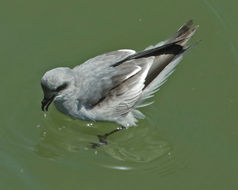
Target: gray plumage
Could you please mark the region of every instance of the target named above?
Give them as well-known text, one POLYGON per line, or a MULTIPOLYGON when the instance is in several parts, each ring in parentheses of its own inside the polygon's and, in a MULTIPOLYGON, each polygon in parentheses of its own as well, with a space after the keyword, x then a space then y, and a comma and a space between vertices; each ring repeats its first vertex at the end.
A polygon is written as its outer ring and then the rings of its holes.
POLYGON ((138 118, 144 118, 144 115, 137 109, 152 103, 142 103, 147 99, 153 96, 153 95, 167 79, 169 75, 173 72, 175 67, 181 60, 184 54, 189 48, 186 44, 195 32, 198 26, 192 27, 192 21, 188 21, 168 40, 161 42, 154 46, 150 46, 143 51, 137 53, 133 50, 123 49, 99 55, 72 69, 63 67, 53 69, 45 73, 41 80, 42 90, 43 88, 44 98, 42 102, 42 111, 47 110, 50 103, 54 101, 56 108, 63 113, 75 118, 86 120, 99 121, 106 121, 115 122, 124 127, 135 126, 138 118))

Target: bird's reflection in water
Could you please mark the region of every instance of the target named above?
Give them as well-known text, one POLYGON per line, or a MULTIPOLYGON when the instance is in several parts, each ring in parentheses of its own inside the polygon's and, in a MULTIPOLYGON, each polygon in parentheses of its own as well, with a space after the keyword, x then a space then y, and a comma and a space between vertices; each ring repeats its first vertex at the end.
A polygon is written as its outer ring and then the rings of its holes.
POLYGON ((108 138, 108 145, 103 146, 96 149, 91 148, 91 144, 90 143, 99 141, 98 140, 96 135, 105 133, 115 128, 111 123, 98 123, 92 124, 88 122, 75 121, 65 117, 54 119, 54 116, 49 115, 41 126, 41 130, 40 141, 38 145, 36 145, 35 150, 38 155, 50 159, 57 159, 73 152, 77 155, 78 160, 74 160, 76 165, 81 158, 81 162, 88 162, 103 167, 120 170, 132 170, 141 169, 150 171, 153 170, 157 170, 162 174, 171 172, 174 168, 175 159, 173 157, 173 150, 171 145, 160 137, 159 134, 149 127, 145 126, 145 125, 128 129, 113 135, 108 138))

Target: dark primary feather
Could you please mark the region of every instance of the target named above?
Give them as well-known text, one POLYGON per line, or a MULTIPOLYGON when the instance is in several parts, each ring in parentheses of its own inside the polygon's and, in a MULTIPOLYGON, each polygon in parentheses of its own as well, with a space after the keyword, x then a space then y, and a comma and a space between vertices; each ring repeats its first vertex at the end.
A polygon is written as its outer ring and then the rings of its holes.
POLYGON ((178 29, 178 31, 167 41, 168 43, 173 41, 179 38, 181 39, 184 35, 186 35, 192 28, 193 22, 194 21, 190 20, 188 21, 178 29))
POLYGON ((164 42, 164 44, 157 47, 156 46, 153 48, 145 50, 129 56, 128 57, 127 59, 138 59, 144 57, 155 56, 156 58, 154 62, 154 63, 150 69, 145 81, 145 88, 152 82, 167 65, 177 56, 183 53, 187 50, 187 48, 186 44, 191 37, 192 37, 198 26, 196 26, 192 27, 193 22, 194 21, 190 20, 184 24, 171 38, 164 42))
POLYGON ((156 78, 163 69, 177 57, 182 54, 188 49, 186 44, 193 35, 198 27, 199 26, 196 26, 192 27, 193 22, 194 21, 190 20, 184 24, 176 33, 161 46, 158 47, 162 48, 157 51, 157 47, 151 49, 155 51, 154 55, 155 53, 156 58, 154 63, 150 69, 145 82, 145 88, 156 78))
POLYGON ((121 60, 111 66, 115 67, 121 64, 126 61, 134 59, 144 58, 152 56, 157 56, 163 54, 176 54, 182 50, 183 48, 182 46, 177 44, 175 44, 179 42, 180 41, 176 41, 176 42, 171 43, 151 49, 145 50, 134 54, 129 56, 122 60, 121 60))
POLYGON ((142 57, 157 56, 163 54, 173 54, 175 55, 179 53, 183 48, 182 42, 186 41, 186 43, 189 39, 186 38, 188 35, 196 29, 196 27, 192 27, 193 22, 194 21, 190 20, 184 24, 170 39, 168 39, 164 45, 149 49, 136 53, 125 58, 111 65, 114 67, 118 66, 119 65, 128 60, 142 58, 142 57))

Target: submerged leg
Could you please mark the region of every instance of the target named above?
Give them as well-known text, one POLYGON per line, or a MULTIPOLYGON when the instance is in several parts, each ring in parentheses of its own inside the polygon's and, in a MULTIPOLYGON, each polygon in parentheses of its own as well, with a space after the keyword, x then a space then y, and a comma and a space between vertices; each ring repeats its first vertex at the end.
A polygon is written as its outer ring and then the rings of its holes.
POLYGON ((108 133, 106 133, 103 135, 97 135, 98 139, 99 139, 99 143, 90 143, 92 144, 92 148, 96 148, 101 146, 104 145, 108 144, 106 138, 107 140, 107 137, 115 133, 124 129, 126 129, 126 128, 122 126, 117 128, 116 129, 108 133))

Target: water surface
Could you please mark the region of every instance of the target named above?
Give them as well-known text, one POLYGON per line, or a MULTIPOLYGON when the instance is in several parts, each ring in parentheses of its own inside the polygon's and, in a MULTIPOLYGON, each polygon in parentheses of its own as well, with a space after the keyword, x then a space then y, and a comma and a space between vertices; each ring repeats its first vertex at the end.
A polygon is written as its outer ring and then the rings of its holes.
POLYGON ((1 28, 0 32, 1 88, 0 171, 0 189, 33 189, 38 190, 46 189, 69 190, 84 189, 157 189, 187 189, 210 190, 237 189, 238 159, 237 146, 238 68, 237 13, 236 8, 238 4, 235 0, 224 1, 206 0, 194 1, 182 0, 177 2, 164 0, 159 1, 151 0, 142 2, 134 1, 52 1, 33 1, 24 0, 2 3, 0 10, 1 28), (201 40, 203 41, 189 52, 174 73, 153 99, 154 104, 141 110, 147 117, 139 122, 138 127, 119 132, 109 138, 109 145, 95 150, 90 148, 90 143, 97 141, 96 135, 105 133, 116 128, 116 124, 104 123, 93 123, 71 119, 61 114, 52 106, 45 116, 40 109, 42 94, 40 87, 40 79, 47 70, 60 66, 75 66, 98 54, 122 48, 131 48, 139 51, 148 46, 169 37, 182 24, 192 17, 200 27, 192 41, 201 40))

